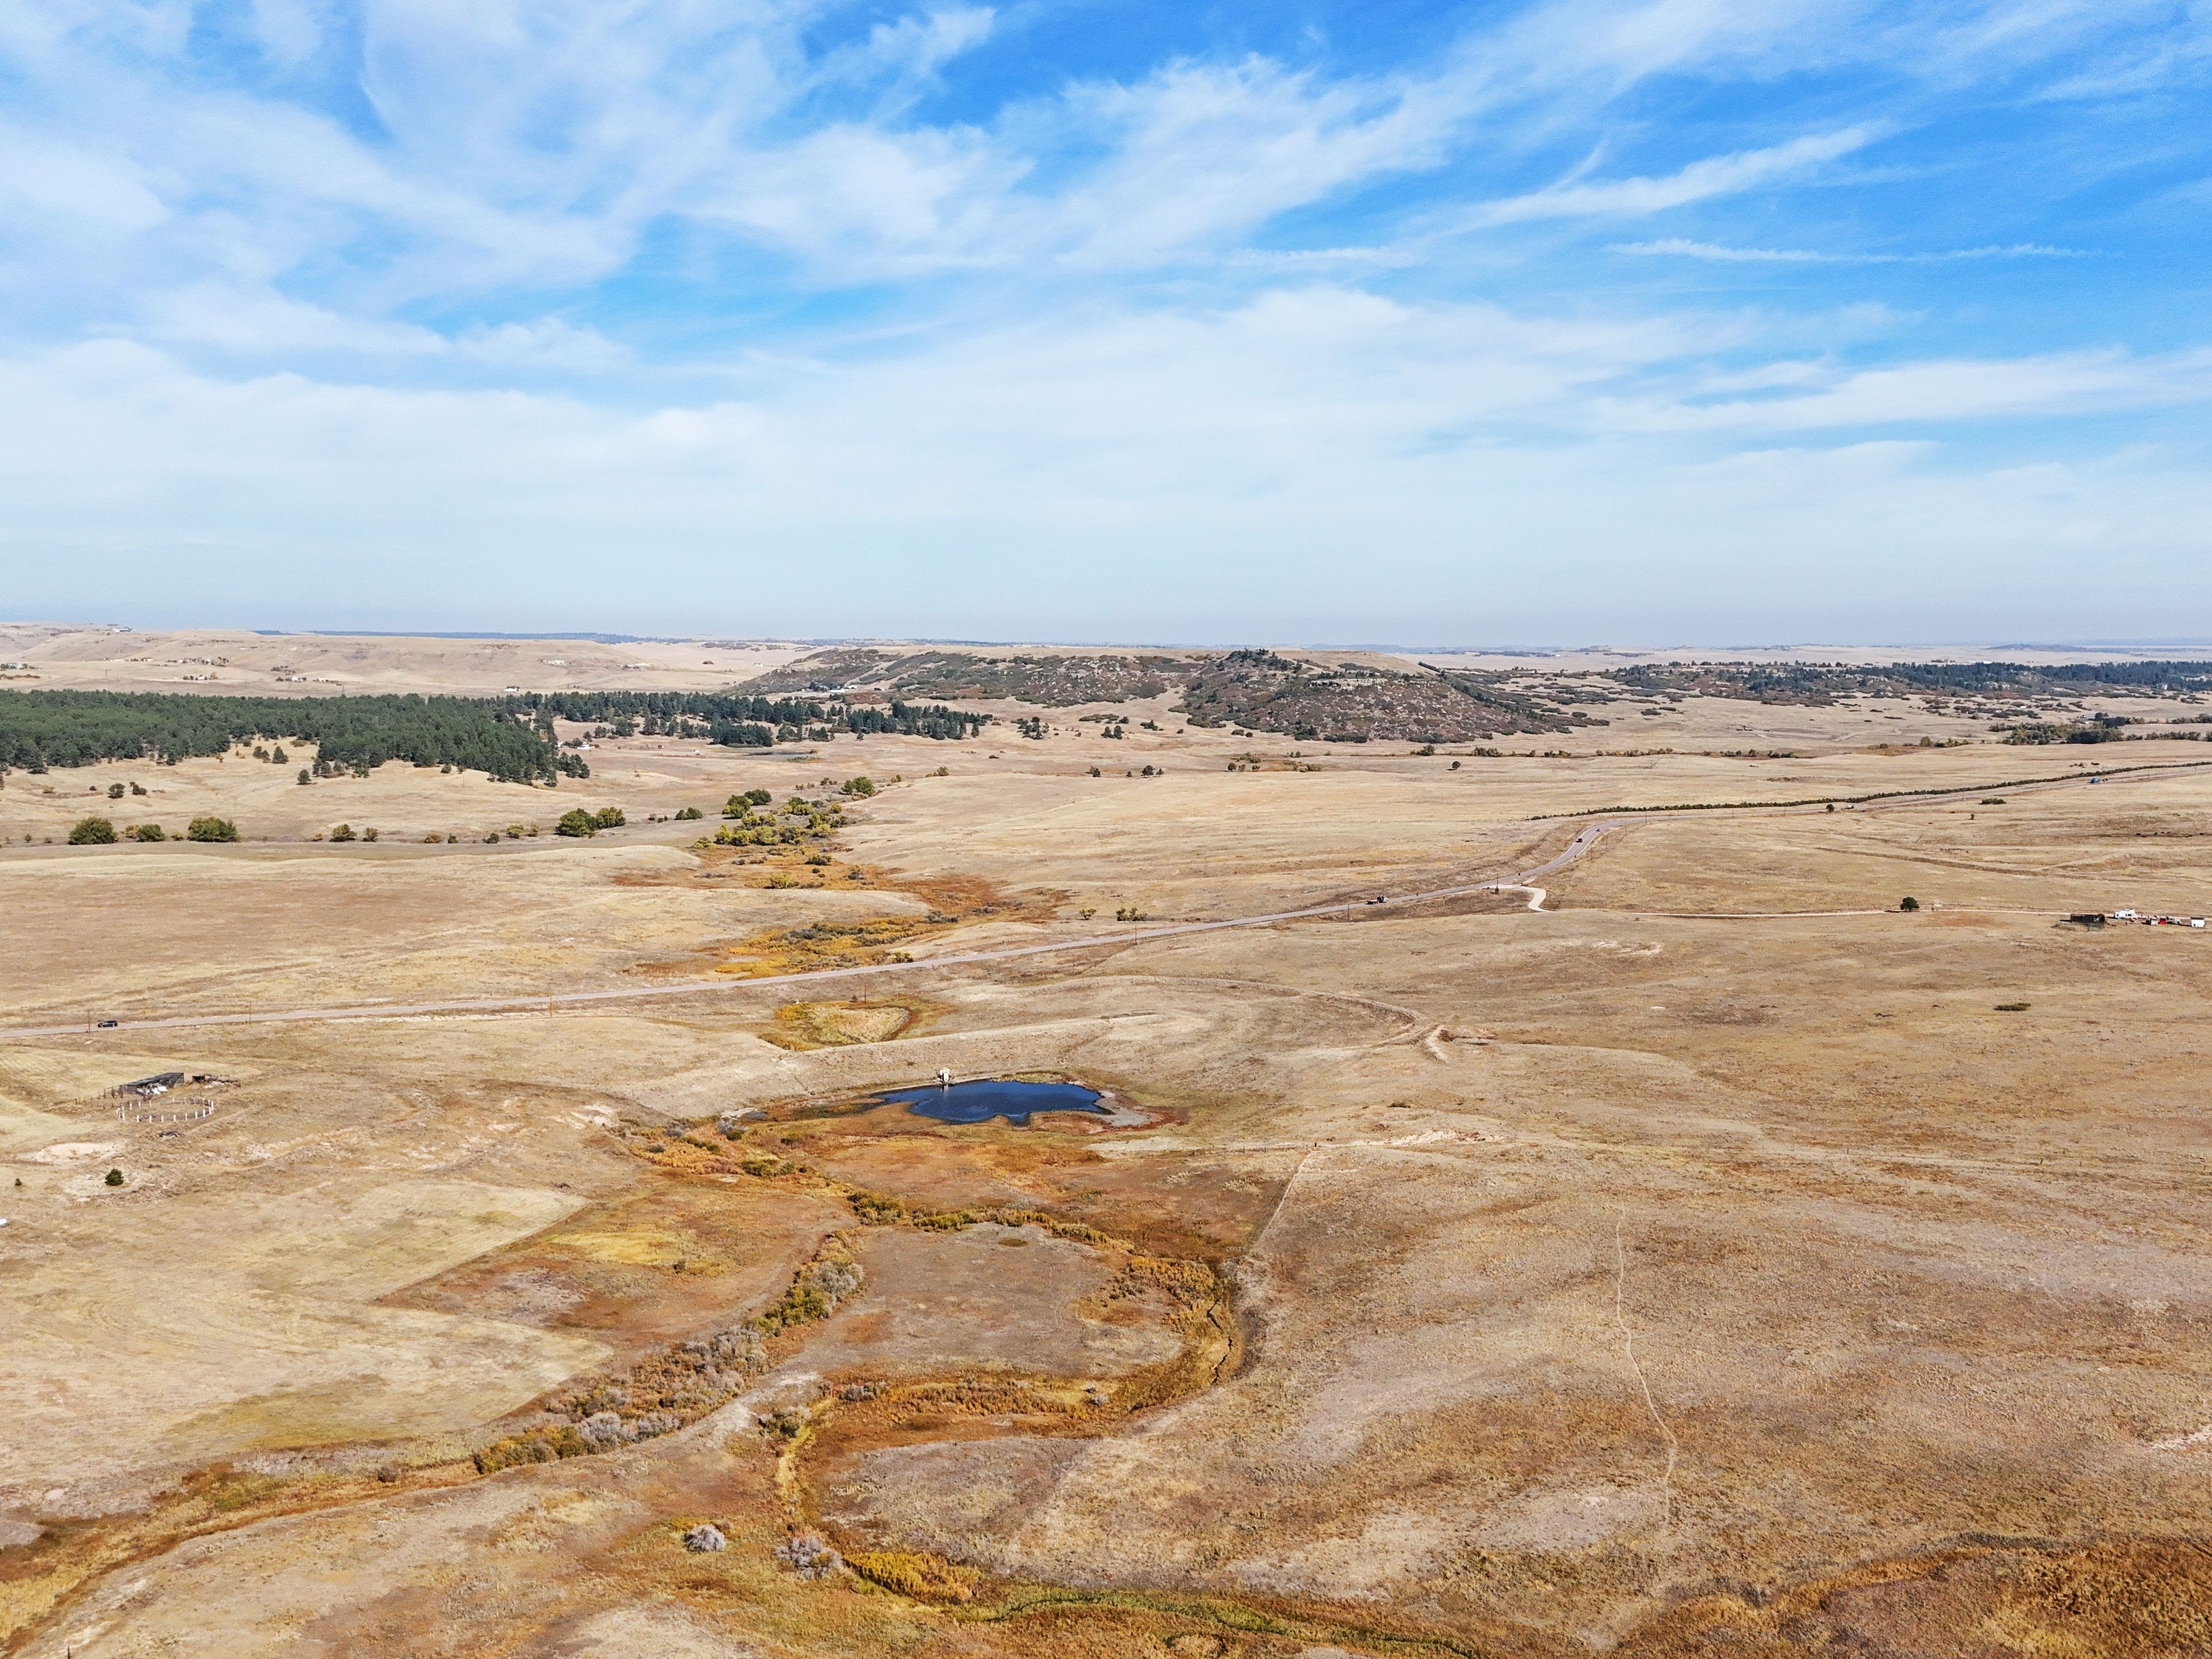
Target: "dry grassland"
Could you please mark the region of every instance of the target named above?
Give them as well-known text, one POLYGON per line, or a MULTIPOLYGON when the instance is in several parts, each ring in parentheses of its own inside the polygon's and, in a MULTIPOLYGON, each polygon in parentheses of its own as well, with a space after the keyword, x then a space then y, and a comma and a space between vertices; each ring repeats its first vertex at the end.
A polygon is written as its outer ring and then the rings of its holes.
POLYGON ((263 634, 232 629, 149 632, 117 629, 0 624, 0 653, 28 665, 22 687, 324 695, 337 691, 497 696, 511 686, 520 690, 718 688, 769 670, 805 653, 805 647, 769 641, 628 641, 611 644, 580 639, 502 639, 263 634))
POLYGON ((843 742, 805 761, 602 744, 589 787, 535 797, 623 804, 634 827, 591 842, 316 847, 294 794, 397 827, 505 823, 514 789, 408 769, 301 790, 234 760, 162 769, 161 784, 269 835, 237 848, 25 848, 5 789, 0 1023, 696 983, 696 993, 580 1010, 118 1031, 0 1045, 0 1652, 91 1659, 159 1655, 966 1659, 985 1656, 1891 1655, 1998 1659, 2212 1653, 2211 930, 2063 925, 2077 909, 2212 910, 2212 768, 2022 787, 2054 774, 2204 759, 2203 744, 1871 749, 1870 728, 1965 738, 1966 724, 1874 703, 1827 710, 1700 705, 1576 739, 1576 757, 1438 755, 1288 743, 1168 730, 1109 741, 1060 710, 1048 739, 843 742), (1950 789, 1972 798, 1632 819, 1554 876, 1541 913, 1512 895, 956 967, 927 956, 1110 932, 1115 913, 1213 920, 1516 871, 1560 849, 1588 809, 1950 789), (732 789, 864 772, 884 783, 824 867, 754 865, 689 846, 732 789), (948 1126, 867 1098, 936 1073, 1069 1077, 1110 1091, 1116 1113, 948 1126), (794 935, 876 925, 921 961, 865 987, 755 985, 716 968, 803 955, 794 935), (103 1091, 161 1070, 216 1074, 204 1119, 126 1121, 103 1091), (668 1423, 588 1449, 569 1402, 613 1389, 668 1423), (1674 746, 1803 748, 1787 758, 1591 753, 1664 725, 1674 746), (479 1475, 474 1451, 531 1433, 581 1454, 479 1475), (685 1350, 769 1311, 751 1358, 723 1370, 685 1350), (858 1288, 809 1304, 819 1263, 851 1261, 858 1288), (813 1534, 860 1569, 794 1571, 813 1534), (682 1534, 708 1521, 728 1547, 691 1553, 682 1534), (704 824, 642 823, 692 803, 704 824))
POLYGON ((766 929, 927 915, 927 904, 904 893, 800 890, 774 894, 737 880, 699 881, 696 858, 670 847, 543 846, 518 855, 375 861, 333 853, 208 857, 189 850, 150 858, 0 860, 0 901, 21 927, 19 947, 0 963, 0 994, 11 1012, 58 1015, 211 1009, 589 988, 634 981, 643 964, 727 949, 766 929))

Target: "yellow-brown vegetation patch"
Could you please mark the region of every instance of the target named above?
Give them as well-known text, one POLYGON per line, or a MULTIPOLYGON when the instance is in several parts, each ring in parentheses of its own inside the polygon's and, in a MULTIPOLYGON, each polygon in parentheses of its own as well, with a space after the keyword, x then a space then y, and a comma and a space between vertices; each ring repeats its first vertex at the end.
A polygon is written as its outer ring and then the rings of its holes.
POLYGON ((1887 1559, 1803 1583, 1757 1606, 1732 1595, 1702 1596, 1659 1616, 1619 1650, 1636 1659, 1681 1659, 1713 1651, 1717 1644, 1748 1659, 1775 1659, 1808 1652, 1881 1648, 1888 1652, 1967 1651, 1960 1639, 1971 1637, 1974 1651, 2034 1659, 2192 1659, 2212 1650, 2212 1550, 2196 1539, 2141 1538, 2103 1540, 2069 1548, 2022 1544, 1975 1544, 1887 1559))
POLYGON ((915 1023, 917 1011, 904 1004, 856 1000, 842 1002, 795 1002, 776 1009, 772 1029, 762 1035, 770 1042, 793 1051, 888 1041, 904 1034, 915 1023))
POLYGON ((244 1474, 222 1464, 195 1473, 137 1513, 58 1522, 30 1545, 0 1553, 0 1651, 14 1652, 18 1638, 52 1619, 88 1581, 127 1563, 157 1557, 189 1539, 237 1528, 273 1517, 390 1496, 396 1492, 456 1485, 477 1477, 471 1463, 459 1461, 418 1466, 386 1465, 384 1478, 356 1471, 307 1473, 281 1476, 244 1474))
POLYGON ((961 1603, 971 1601, 981 1575, 974 1569, 961 1566, 926 1553, 901 1550, 858 1551, 844 1558, 861 1577, 881 1587, 922 1601, 961 1603))
POLYGON ((921 1212, 1036 1208, 1048 1210, 1059 1223, 1078 1222, 1130 1242, 1147 1254, 1219 1262, 1235 1258, 1272 1212, 1281 1185, 1277 1176, 1147 1157, 1102 1158, 1089 1146, 1071 1143, 1042 1118, 1028 1130, 977 1124, 948 1133, 918 1118, 880 1123, 873 1117, 806 1124, 805 1157, 820 1173, 861 1190, 896 1189, 907 1206, 921 1212))
POLYGON ((869 965, 911 959, 895 947, 955 925, 951 919, 901 917, 844 923, 823 922, 792 929, 766 930, 749 936, 733 947, 733 954, 717 966, 716 972, 744 977, 757 977, 833 968, 869 965))
POLYGON ((579 1253, 592 1261, 649 1267, 668 1267, 686 1260, 696 1251, 681 1237, 668 1232, 648 1229, 629 1231, 606 1231, 581 1229, 561 1231, 556 1237, 559 1246, 579 1253))

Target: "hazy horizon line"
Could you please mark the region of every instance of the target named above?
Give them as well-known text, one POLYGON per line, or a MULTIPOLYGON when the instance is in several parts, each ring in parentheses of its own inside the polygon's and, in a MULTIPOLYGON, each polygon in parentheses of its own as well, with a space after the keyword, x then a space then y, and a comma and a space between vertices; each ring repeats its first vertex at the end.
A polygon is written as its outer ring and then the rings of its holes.
POLYGON ((1222 651, 1262 648, 1299 651, 1352 651, 1404 655, 1491 655, 1536 657, 1609 654, 1632 656, 1697 651, 1723 654, 1886 650, 2135 653, 2155 650, 2212 649, 2212 637, 2155 636, 2055 641, 1931 639, 1629 643, 1613 641, 1572 644, 1406 642, 1347 640, 1297 641, 1262 637, 1197 640, 1013 636, 997 638, 882 635, 824 635, 764 633, 738 635, 725 630, 643 634, 594 630, 444 629, 289 628, 213 623, 156 626, 110 623, 16 619, 0 623, 0 629, 43 629, 155 635, 233 632, 264 637, 580 641, 604 644, 719 644, 730 648, 748 646, 829 647, 912 647, 1000 650, 1030 646, 1056 649, 1222 651))

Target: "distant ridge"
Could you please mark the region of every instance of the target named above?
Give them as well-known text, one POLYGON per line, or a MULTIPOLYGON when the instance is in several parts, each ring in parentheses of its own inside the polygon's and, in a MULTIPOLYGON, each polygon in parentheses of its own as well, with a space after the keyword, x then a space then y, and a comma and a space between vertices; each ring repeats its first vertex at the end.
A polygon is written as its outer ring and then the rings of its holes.
POLYGON ((451 640, 525 641, 529 640, 571 641, 602 643, 681 643, 689 636, 646 636, 592 632, 511 632, 410 630, 254 629, 249 631, 259 637, 309 637, 422 638, 451 640))

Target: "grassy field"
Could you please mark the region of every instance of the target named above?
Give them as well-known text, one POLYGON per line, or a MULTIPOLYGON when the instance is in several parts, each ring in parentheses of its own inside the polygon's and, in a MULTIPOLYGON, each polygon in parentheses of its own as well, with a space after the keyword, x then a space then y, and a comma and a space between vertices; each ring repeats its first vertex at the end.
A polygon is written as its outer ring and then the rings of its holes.
MULTIPOLYGON (((1794 1655, 2186 1656, 2212 1651, 2212 1141, 2204 1119, 2212 930, 2068 925, 2077 910, 2212 911, 2212 769, 2087 775, 2207 758, 2196 742, 2025 748, 1901 698, 1791 708, 1705 698, 1481 755, 1187 731, 1162 699, 1117 708, 1122 738, 1058 708, 1043 738, 845 740, 795 757, 641 738, 599 744, 588 782, 538 790, 398 766, 311 787, 234 757, 144 775, 163 819, 221 811, 247 834, 239 846, 49 847, 130 768, 5 780, 0 1025, 694 983, 694 993, 574 1010, 102 1033, 0 1044, 0 1649, 28 1655, 1002 1656, 1794 1655), (1592 808, 1870 796, 1934 788, 1969 796, 1632 820, 1554 876, 1540 912, 1513 894, 960 967, 932 957, 1109 931, 1115 914, 1205 921, 1510 872, 1558 851, 1592 808), (868 775, 880 785, 827 854, 695 847, 730 793, 868 775), (867 1098, 937 1073, 1072 1078, 1109 1091, 1115 1113, 949 1127, 867 1098), (915 960, 857 992, 746 982, 865 937, 915 960), (623 806, 629 825, 585 842, 502 834, 575 805, 623 806), (476 1452, 530 1435, 578 1453, 480 1474, 476 1452), (209 1079, 132 1105, 108 1091, 162 1071, 209 1079), (823 1262, 854 1265, 857 1289, 810 1304, 823 1262), (776 1308, 741 1362, 713 1342, 776 1308), (375 845, 313 841, 337 821, 380 827, 375 845), (596 1449, 581 1437, 588 1406, 624 1425, 596 1449), (798 1572, 816 1536, 854 1566, 798 1572), (702 1521, 728 1547, 684 1548, 702 1521)), ((422 665, 398 649, 349 672, 403 690, 422 665)))

